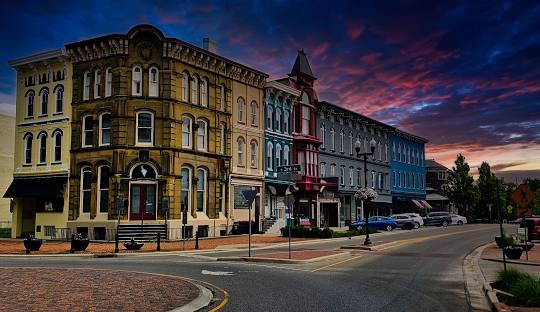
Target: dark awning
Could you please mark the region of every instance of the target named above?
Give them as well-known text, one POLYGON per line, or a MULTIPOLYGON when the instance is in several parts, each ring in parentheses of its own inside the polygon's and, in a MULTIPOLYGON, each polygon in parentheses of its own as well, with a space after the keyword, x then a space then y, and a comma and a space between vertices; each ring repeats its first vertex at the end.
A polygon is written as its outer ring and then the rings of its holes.
POLYGON ((65 185, 67 182, 67 176, 54 176, 52 177, 28 177, 20 178, 18 177, 13 180, 3 197, 8 198, 33 197, 46 198, 63 197, 65 185))

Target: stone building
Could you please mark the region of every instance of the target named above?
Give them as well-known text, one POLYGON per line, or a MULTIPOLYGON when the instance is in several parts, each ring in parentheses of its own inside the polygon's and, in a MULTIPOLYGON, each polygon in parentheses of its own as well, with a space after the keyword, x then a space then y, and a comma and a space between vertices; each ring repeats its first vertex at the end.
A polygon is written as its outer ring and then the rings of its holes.
POLYGON ((334 227, 347 226, 352 222, 363 218, 362 204, 354 198, 354 193, 365 185, 364 170, 367 170, 367 186, 372 187, 378 192, 378 198, 370 204, 369 215, 379 215, 388 213, 392 202, 390 188, 390 163, 388 151, 388 139, 394 128, 385 124, 331 103, 323 101, 318 103, 318 111, 317 120, 318 136, 321 140, 319 170, 321 179, 328 180, 332 178, 337 188, 333 190, 325 190, 320 194, 319 205, 321 219, 317 221, 318 225, 334 227), (366 169, 363 164, 363 157, 357 157, 356 146, 358 141, 361 148, 360 153, 370 152, 370 142, 373 138, 376 143, 373 157, 368 156, 366 169))
MULTIPOLYGON (((15 116, 0 113, 0 125, 3 125, 0 129, 0 141, 3 149, 0 152, 0 195, 3 195, 10 185, 12 181, 13 177, 15 134, 15 116)), ((11 205, 11 198, 0 198, 0 237, 12 237, 10 232, 12 220, 11 205)))
MULTIPOLYGON (((229 203, 232 193, 228 183, 233 182, 231 167, 232 148, 238 138, 233 136, 233 106, 242 97, 246 103, 262 103, 262 94, 266 75, 218 55, 212 49, 203 49, 174 38, 166 38, 161 31, 150 25, 138 25, 125 34, 109 35, 66 45, 67 51, 73 62, 73 96, 72 143, 69 212, 68 227, 79 232, 88 233, 89 237, 107 239, 119 220, 121 225, 140 224, 151 226, 162 225, 167 228, 167 238, 180 238, 182 223, 187 223, 186 236, 192 236, 197 230, 200 236, 223 236, 230 230, 232 214, 229 203)), ((263 133, 257 129, 253 133, 245 128, 247 142, 256 138, 261 142, 263 133)), ((262 167, 260 163, 255 175, 262 181, 262 167)))
POLYGON ((69 189, 68 180, 70 159, 71 121, 71 113, 72 67, 64 49, 57 49, 31 55, 10 61, 9 65, 16 70, 16 119, 13 181, 3 196, 14 199, 12 219, 12 237, 20 237, 29 234, 41 238, 52 238, 65 227, 68 220, 68 199, 69 189))

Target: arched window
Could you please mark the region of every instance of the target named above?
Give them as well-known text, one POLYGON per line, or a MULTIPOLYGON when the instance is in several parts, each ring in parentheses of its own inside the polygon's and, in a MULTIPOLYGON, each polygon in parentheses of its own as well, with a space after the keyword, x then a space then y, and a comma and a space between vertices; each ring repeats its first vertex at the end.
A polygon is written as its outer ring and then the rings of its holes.
POLYGON ((108 97, 112 95, 112 70, 111 68, 107 68, 106 71, 106 75, 105 96, 108 97))
POLYGON ((377 144, 378 150, 378 157, 379 161, 382 161, 382 145, 383 147, 382 143, 378 142, 377 144))
POLYGON ((354 167, 350 167, 349 170, 349 184, 351 187, 354 186, 354 167))
POLYGON ((197 135, 197 149, 200 151, 207 151, 208 139, 207 135, 208 131, 207 122, 203 120, 200 120, 196 123, 198 124, 197 135))
POLYGON ((195 75, 192 80, 191 91, 191 103, 196 104, 198 104, 198 79, 195 75))
POLYGON ((27 133, 24 138, 24 164, 26 164, 27 165, 32 163, 32 148, 33 138, 32 134, 28 133, 27 133))
POLYGON ((182 119, 182 147, 185 148, 192 148, 192 120, 191 118, 187 116, 183 116, 182 119))
POLYGON ((135 96, 142 96, 142 71, 140 66, 134 66, 132 70, 132 95, 135 96))
POLYGON ((144 111, 140 112, 137 112, 136 125, 136 145, 153 145, 153 133, 154 119, 153 113, 144 111))
POLYGON ((308 94, 304 92, 302 96, 302 102, 308 104, 310 104, 310 98, 308 94))
POLYGON ((80 197, 80 204, 82 213, 90 213, 91 209, 91 186, 93 174, 90 167, 83 167, 81 170, 81 174, 80 197))
POLYGON ((206 169, 200 168, 197 171, 197 210, 199 212, 204 212, 206 211, 207 201, 207 173, 206 169))
POLYGON ((200 105, 206 107, 208 104, 208 84, 205 78, 202 78, 200 84, 200 105))
POLYGON ((57 131, 52 134, 53 141, 53 162, 57 163, 61 162, 62 152, 62 132, 61 131, 57 131))
POLYGON ((363 187, 362 182, 362 172, 361 168, 358 168, 357 171, 357 187, 363 187))
POLYGON ((47 115, 48 113, 48 99, 49 93, 47 90, 43 90, 41 94, 41 110, 40 114, 43 115, 47 115))
POLYGON ((278 144, 276 146, 276 168, 282 165, 281 162, 282 157, 281 154, 282 151, 281 146, 282 145, 278 144))
POLYGON ((101 97, 101 72, 100 70, 96 70, 95 72, 94 81, 94 98, 96 99, 101 97))
POLYGON ((311 112, 310 108, 307 106, 302 106, 302 124, 301 122, 302 128, 302 134, 310 135, 310 125, 311 115, 310 117, 311 112))
POLYGON ((82 147, 91 147, 93 144, 93 117, 91 116, 85 116, 87 117, 83 117, 82 128, 83 129, 82 134, 82 147))
POLYGON ((237 140, 237 155, 238 165, 240 166, 244 166, 244 157, 245 141, 243 137, 239 137, 237 140))
POLYGON ((252 126, 256 126, 258 123, 258 106, 257 102, 253 101, 251 103, 251 124, 252 126))
POLYGON ((386 142, 384 145, 384 161, 387 162, 388 160, 388 145, 386 142))
POLYGON ((323 162, 321 162, 320 165, 320 175, 321 177, 325 177, 326 171, 326 164, 323 162))
POLYGON ((109 167, 105 166, 99 166, 98 169, 98 195, 97 204, 98 206, 97 211, 100 213, 108 213, 109 193, 109 185, 110 171, 109 167))
POLYGON ((191 168, 189 167, 185 167, 185 166, 181 168, 181 207, 182 211, 185 209, 189 210, 191 206, 191 189, 192 189, 191 185, 192 181, 191 174, 191 168))
POLYGON ((111 135, 110 130, 111 114, 107 112, 108 113, 103 113, 100 115, 99 122, 99 145, 102 146, 110 145, 111 141, 111 135))
POLYGON ((396 146, 394 141, 392 144, 392 158, 395 162, 396 158, 396 146))
POLYGON ((340 152, 343 153, 344 151, 344 132, 342 129, 340 132, 340 152))
POLYGON ((269 105, 268 104, 267 111, 267 128, 271 130, 273 129, 273 107, 269 105))
POLYGON ((149 70, 149 96, 152 97, 158 97, 159 95, 159 72, 157 68, 152 66, 149 70))
POLYGON ((290 150, 288 145, 285 145, 283 151, 283 165, 287 165, 291 164, 289 163, 290 155, 289 157, 290 150))
POLYGON ((182 80, 181 97, 182 101, 187 102, 188 102, 188 98, 189 82, 189 77, 188 73, 184 72, 182 75, 182 80))
POLYGON ((273 151, 273 144, 270 142, 268 142, 267 145, 267 156, 266 154, 267 160, 267 170, 269 171, 273 171, 273 156, 274 158, 273 151))
POLYGON ((331 142, 331 147, 332 151, 335 151, 335 129, 333 128, 331 128, 330 132, 331 138, 330 136, 331 141, 330 144, 331 142))
POLYGON ((325 146, 325 125, 321 125, 320 128, 320 132, 321 146, 324 150, 325 146))
POLYGON ((349 134, 349 145, 350 155, 353 155, 353 149, 354 151, 353 144, 353 135, 351 131, 349 134))
POLYGON ((287 134, 290 134, 289 123, 290 115, 288 111, 285 111, 283 122, 283 132, 287 134))
POLYGON ((340 185, 345 185, 345 168, 344 166, 340 166, 340 185))
POLYGON ((277 107, 276 110, 276 119, 275 130, 279 132, 281 131, 281 108, 277 107))
POLYGON ((35 96, 34 91, 29 91, 27 94, 27 100, 26 102, 27 106, 26 115, 27 117, 31 117, 33 116, 34 106, 34 98, 35 96))
POLYGON ((256 140, 252 140, 250 144, 250 151, 251 167, 256 168, 257 166, 257 145, 258 145, 256 140))
POLYGON ((245 102, 243 98, 241 97, 240 96, 237 100, 238 116, 238 121, 242 123, 246 122, 244 120, 245 102))
POLYGON ((401 161, 402 160, 401 157, 401 144, 398 144, 397 157, 397 161, 401 161))
POLYGON ((330 167, 330 175, 331 177, 335 177, 335 170, 336 166, 335 164, 331 164, 330 167))
POLYGON ((63 110, 63 96, 64 92, 63 87, 62 88, 61 86, 56 89, 56 98, 55 113, 61 113, 63 110))
POLYGON ((91 76, 90 72, 85 72, 83 76, 83 100, 89 100, 90 90, 91 76))

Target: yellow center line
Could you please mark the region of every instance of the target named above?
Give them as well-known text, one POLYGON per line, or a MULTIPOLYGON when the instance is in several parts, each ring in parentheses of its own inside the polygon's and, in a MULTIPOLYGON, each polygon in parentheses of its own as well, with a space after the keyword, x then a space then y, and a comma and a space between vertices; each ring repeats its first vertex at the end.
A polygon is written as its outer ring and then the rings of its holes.
POLYGON ((311 271, 311 272, 315 272, 329 268, 347 262, 363 257, 365 255, 359 255, 361 256, 356 256, 351 258, 339 261, 325 266, 320 267, 311 271))

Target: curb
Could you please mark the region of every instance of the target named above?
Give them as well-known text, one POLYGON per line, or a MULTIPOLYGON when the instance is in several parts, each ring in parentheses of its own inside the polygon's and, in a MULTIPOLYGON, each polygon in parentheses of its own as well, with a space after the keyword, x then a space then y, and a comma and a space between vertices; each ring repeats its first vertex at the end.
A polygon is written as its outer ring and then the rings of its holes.
POLYGON ((490 245, 490 243, 479 246, 472 251, 464 258, 462 266, 467 301, 472 310, 477 311, 490 311, 494 308, 494 303, 486 292, 485 287, 487 283, 478 263, 482 253, 485 248, 490 245))
POLYGON ((303 260, 297 259, 268 258, 262 257, 220 257, 216 258, 216 261, 234 261, 257 262, 271 263, 294 264, 300 264, 311 263, 330 259, 339 258, 350 255, 350 252, 340 252, 340 253, 329 255, 308 259, 303 260))
MULTIPOLYGON (((530 262, 522 261, 510 260, 506 260, 506 263, 522 265, 539 266, 540 266, 540 263, 530 262)), ((496 262, 503 263, 503 260, 490 258, 481 258, 481 260, 496 262)))
POLYGON ((378 250, 374 247, 367 246, 353 245, 349 245, 347 246, 341 246, 340 249, 353 250, 360 250, 371 251, 375 251, 378 250))
POLYGON ((212 292, 207 288, 197 284, 193 284, 199 289, 199 296, 187 304, 181 307, 175 308, 169 312, 190 312, 197 311, 209 305, 213 298, 212 292))

